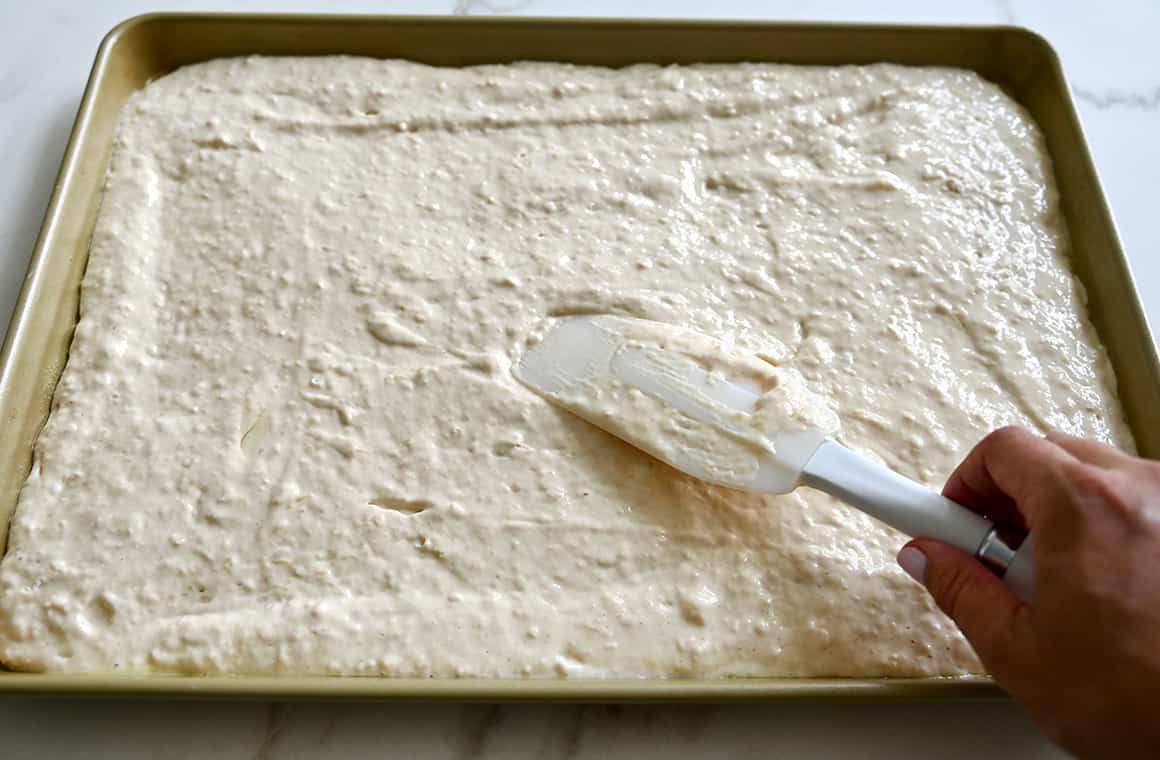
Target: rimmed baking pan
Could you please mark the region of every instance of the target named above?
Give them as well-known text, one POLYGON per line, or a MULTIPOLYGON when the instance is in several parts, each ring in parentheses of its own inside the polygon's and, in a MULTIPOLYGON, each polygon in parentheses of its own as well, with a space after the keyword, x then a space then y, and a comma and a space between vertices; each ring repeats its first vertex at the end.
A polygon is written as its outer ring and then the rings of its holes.
MULTIPOLYGON (((99 49, 0 358, 0 530, 5 533, 67 355, 94 218, 120 108, 132 91, 182 65, 228 56, 341 54, 407 59, 444 66, 538 60, 617 66, 640 62, 671 63, 759 61, 831 65, 886 62, 968 68, 997 83, 1029 111, 1043 131, 1052 158, 1071 241, 1071 265, 1087 290, 1089 312, 1116 372, 1121 400, 1142 455, 1160 455, 1160 364, 1057 57, 1045 41, 1023 29, 1004 27, 923 27, 742 22, 186 14, 153 14, 130 19, 109 32, 99 49)), ((866 700, 993 697, 1000 693, 989 678, 645 680, 507 680, 135 675, 131 674, 30 674, 0 670, 0 692, 118 696, 139 695, 253 698, 394 698, 492 700, 654 700, 658 701, 844 699, 866 700)))

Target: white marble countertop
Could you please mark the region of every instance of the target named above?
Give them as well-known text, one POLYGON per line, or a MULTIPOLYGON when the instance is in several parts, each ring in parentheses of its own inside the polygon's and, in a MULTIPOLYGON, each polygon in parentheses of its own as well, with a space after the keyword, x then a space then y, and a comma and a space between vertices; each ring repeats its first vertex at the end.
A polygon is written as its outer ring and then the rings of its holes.
MULTIPOLYGON (((106 702, 0 699, 0 756, 7 758, 304 758, 311 757, 484 758, 837 757, 977 757, 992 754, 1024 758, 1058 757, 1060 753, 1039 737, 1016 705, 1008 703, 880 705, 609 706, 543 706, 106 702)), ((401 0, 274 1, 219 3, 125 0, 83 4, 64 0, 0 1, 0 304, 0 331, 6 327, 98 41, 118 20, 153 9, 563 15, 697 17, 952 23, 1016 23, 1039 31, 1057 47, 1075 91, 1093 152, 1151 321, 1160 324, 1160 227, 1153 223, 1160 175, 1160 50, 1153 38, 1160 29, 1160 5, 1151 0, 1106 0, 1098 5, 1072 0, 961 0, 955 3, 836 0, 716 0, 712 3, 677 0, 401 0)))

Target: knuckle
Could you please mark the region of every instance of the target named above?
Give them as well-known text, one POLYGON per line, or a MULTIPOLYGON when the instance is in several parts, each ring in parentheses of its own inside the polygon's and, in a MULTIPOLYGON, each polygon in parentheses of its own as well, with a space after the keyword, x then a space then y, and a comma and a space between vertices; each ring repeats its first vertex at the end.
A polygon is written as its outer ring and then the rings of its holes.
POLYGON ((1137 475, 1143 482, 1147 484, 1149 494, 1155 500, 1157 496, 1157 492, 1160 492, 1160 462, 1144 460, 1138 460, 1132 474, 1137 475))
POLYGON ((1129 484, 1124 482, 1121 474, 1115 471, 1079 463, 1068 466, 1065 475, 1081 507, 1102 512, 1110 512, 1124 519, 1135 521, 1143 517, 1143 505, 1142 500, 1135 498, 1135 489, 1129 484))

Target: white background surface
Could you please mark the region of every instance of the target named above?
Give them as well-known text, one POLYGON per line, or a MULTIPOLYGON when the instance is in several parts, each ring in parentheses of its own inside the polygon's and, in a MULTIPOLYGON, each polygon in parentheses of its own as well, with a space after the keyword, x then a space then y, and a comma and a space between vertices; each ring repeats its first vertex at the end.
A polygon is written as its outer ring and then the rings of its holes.
MULTIPOLYGON (((0 698, 0 758, 136 757, 291 758, 321 757, 446 758, 515 758, 856 757, 1058 757, 1013 704, 690 706, 474 706, 40 701, 0 698)), ((1156 197, 1160 179, 1160 3, 1150 0, 958 2, 733 0, 443 0, 201 3, 131 0, 97 3, 39 0, 33 3, 0 0, 0 331, 7 325, 89 68, 101 36, 118 21, 141 12, 166 9, 331 12, 647 16, 958 23, 1017 23, 1043 33, 1058 49, 1079 102, 1082 118, 1150 319, 1160 326, 1160 230, 1156 197)))

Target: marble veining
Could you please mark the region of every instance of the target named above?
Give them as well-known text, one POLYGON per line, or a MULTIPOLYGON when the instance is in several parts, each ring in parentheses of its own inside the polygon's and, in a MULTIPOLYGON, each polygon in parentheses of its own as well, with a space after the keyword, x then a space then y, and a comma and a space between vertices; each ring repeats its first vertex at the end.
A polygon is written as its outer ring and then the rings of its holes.
POLYGON ((1120 108, 1147 111, 1156 111, 1160 106, 1160 84, 1150 91, 1146 92, 1139 92, 1115 90, 1109 90, 1095 91, 1079 87, 1074 88, 1074 94, 1081 102, 1101 110, 1120 108))
POLYGON ((455 0, 451 13, 457 15, 505 14, 522 12, 529 9, 535 0, 516 0, 512 2, 502 3, 491 0, 455 0))

